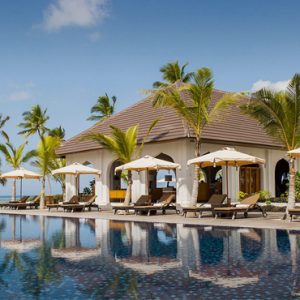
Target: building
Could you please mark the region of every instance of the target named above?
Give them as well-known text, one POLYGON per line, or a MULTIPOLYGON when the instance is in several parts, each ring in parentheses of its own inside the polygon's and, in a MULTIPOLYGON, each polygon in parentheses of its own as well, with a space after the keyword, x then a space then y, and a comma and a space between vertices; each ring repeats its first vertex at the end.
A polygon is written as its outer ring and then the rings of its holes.
MULTIPOLYGON (((83 139, 87 134, 100 132, 109 135, 111 124, 124 130, 131 126, 139 124, 138 138, 141 139, 146 133, 153 120, 159 119, 158 123, 151 133, 141 155, 150 155, 179 163, 182 167, 176 173, 177 202, 187 206, 191 198, 193 168, 186 165, 186 161, 194 157, 194 148, 193 133, 172 108, 153 108, 150 97, 137 103, 84 131, 63 143, 58 151, 58 155, 66 157, 67 163, 79 162, 90 165, 103 171, 101 177, 96 178, 96 187, 97 203, 101 205, 107 204, 110 199, 110 191, 120 190, 120 177, 114 174, 114 168, 120 164, 114 155, 93 141, 83 139)), ((285 150, 283 146, 269 136, 255 120, 245 115, 236 107, 232 106, 222 112, 219 119, 203 128, 203 136, 201 148, 201 155, 225 147, 233 147, 240 151, 262 158, 266 160, 266 166, 246 166, 239 169, 231 168, 229 172, 229 196, 232 200, 237 198, 239 191, 250 193, 262 190, 267 190, 274 196, 280 196, 286 189, 286 182, 289 169, 285 150)), ((225 190, 225 180, 220 181, 220 175, 224 179, 226 175, 218 168, 210 167, 203 170, 203 176, 209 187, 210 192, 225 190)), ((134 175, 133 180, 133 202, 146 191, 146 180, 145 171, 134 175)), ((75 193, 75 179, 68 176, 66 193, 68 198, 75 193)), ((150 188, 156 189, 157 174, 153 171, 148 177, 150 188)), ((224 95, 223 91, 215 90, 213 94, 213 101, 217 101, 224 95)), ((299 171, 299 161, 296 167, 299 171)))

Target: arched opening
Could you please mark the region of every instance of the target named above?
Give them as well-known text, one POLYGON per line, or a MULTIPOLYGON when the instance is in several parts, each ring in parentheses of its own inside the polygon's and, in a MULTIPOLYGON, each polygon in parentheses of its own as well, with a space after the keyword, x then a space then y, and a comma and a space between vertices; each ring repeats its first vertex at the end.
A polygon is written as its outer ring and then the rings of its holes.
POLYGON ((261 189, 261 170, 259 165, 257 164, 253 164, 255 165, 249 165, 241 166, 240 169, 240 191, 245 193, 248 194, 252 194, 260 191, 261 189))
POLYGON ((115 168, 123 164, 120 160, 115 160, 112 164, 110 168, 109 179, 110 199, 112 201, 124 201, 127 187, 126 176, 121 174, 120 172, 116 173, 115 172, 115 168))
POLYGON ((241 248, 242 254, 244 259, 249 262, 257 260, 258 258, 261 254, 263 250, 262 235, 262 230, 258 229, 253 229, 248 232, 242 233, 241 234, 241 248))
POLYGON ((206 202, 212 194, 222 194, 222 167, 218 166, 214 167, 213 166, 209 166, 209 167, 202 168, 200 172, 200 180, 198 192, 198 197, 197 201, 200 202, 206 202))
MULTIPOLYGON (((162 170, 154 171, 156 170, 152 170, 148 172, 148 181, 149 193, 152 197, 152 201, 156 201, 156 200, 160 199, 164 192, 165 193, 175 193, 176 191, 176 171, 174 170, 162 170)), ((164 153, 160 153, 160 154, 156 156, 156 158, 171 162, 175 161, 168 155, 164 153)))
MULTIPOLYGON (((78 180, 79 188, 78 186, 79 194, 80 196, 95 195, 95 190, 96 178, 94 174, 80 174, 80 179, 78 180)), ((86 161, 82 163, 84 165, 93 168, 95 168, 93 164, 94 163, 88 162, 90 161, 86 161)))
POLYGON ((276 197, 280 197, 282 195, 286 192, 288 188, 287 184, 289 180, 289 166, 288 162, 284 159, 282 159, 278 161, 275 168, 275 193, 276 197))

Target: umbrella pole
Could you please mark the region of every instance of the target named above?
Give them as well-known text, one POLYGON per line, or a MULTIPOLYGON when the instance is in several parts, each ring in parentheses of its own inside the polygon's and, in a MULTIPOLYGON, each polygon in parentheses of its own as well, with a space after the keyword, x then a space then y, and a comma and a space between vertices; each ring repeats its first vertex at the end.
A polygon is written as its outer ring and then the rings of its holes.
POLYGON ((229 191, 228 178, 228 162, 226 162, 226 185, 227 199, 227 203, 229 207, 230 204, 230 198, 228 196, 229 191))
POLYGON ((20 201, 22 198, 22 177, 20 180, 20 201))

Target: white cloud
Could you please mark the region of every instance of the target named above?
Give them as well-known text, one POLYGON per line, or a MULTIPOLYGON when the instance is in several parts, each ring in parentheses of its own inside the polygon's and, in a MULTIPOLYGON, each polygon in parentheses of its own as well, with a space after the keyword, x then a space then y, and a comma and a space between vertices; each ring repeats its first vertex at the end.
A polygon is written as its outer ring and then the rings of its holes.
POLYGON ((32 97, 31 93, 28 93, 30 92, 23 90, 19 90, 21 91, 16 91, 11 93, 9 97, 9 100, 14 101, 22 101, 31 99, 32 97))
POLYGON ((64 27, 76 26, 79 27, 89 27, 94 26, 101 21, 107 16, 107 12, 106 7, 107 0, 55 0, 55 2, 49 5, 44 12, 44 18, 42 24, 43 28, 48 31, 56 31, 64 27))
POLYGON ((274 91, 281 91, 286 89, 289 83, 289 80, 283 81, 272 82, 268 80, 259 80, 253 84, 251 90, 253 91, 257 91, 263 88, 265 88, 274 91))
POLYGON ((101 37, 101 33, 99 32, 93 32, 88 35, 89 40, 93 42, 97 42, 101 37))

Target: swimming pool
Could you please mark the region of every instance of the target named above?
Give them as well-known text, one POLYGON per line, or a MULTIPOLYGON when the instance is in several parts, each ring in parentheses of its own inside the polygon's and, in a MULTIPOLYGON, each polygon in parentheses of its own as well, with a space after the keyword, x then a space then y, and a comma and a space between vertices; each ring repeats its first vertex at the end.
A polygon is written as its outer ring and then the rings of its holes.
POLYGON ((299 262, 300 240, 299 232, 280 230, 248 229, 217 227, 207 227, 166 224, 84 219, 35 216, 0 215, 0 290, 2 300, 11 297, 25 299, 37 298, 43 299, 162 299, 292 299, 300 296, 300 269, 299 262))

